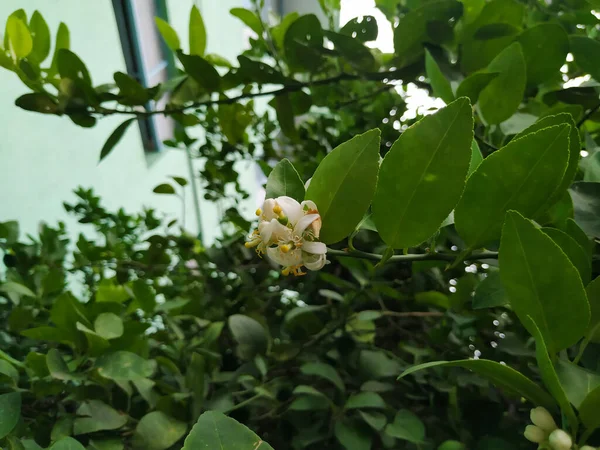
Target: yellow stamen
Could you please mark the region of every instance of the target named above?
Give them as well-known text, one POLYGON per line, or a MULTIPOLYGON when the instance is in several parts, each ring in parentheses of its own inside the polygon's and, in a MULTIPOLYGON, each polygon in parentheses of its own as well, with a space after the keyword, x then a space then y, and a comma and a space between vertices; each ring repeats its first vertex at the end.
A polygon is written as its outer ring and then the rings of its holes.
POLYGON ((278 215, 282 212, 282 208, 278 205, 276 204, 273 208, 273 212, 278 215))
POLYGON ((292 248, 292 246, 288 244, 283 244, 285 245, 280 245, 280 250, 284 253, 288 253, 292 248))
POLYGON ((257 216, 261 216, 262 214, 262 210, 263 209, 259 208, 255 211, 255 215, 257 216))
POLYGON ((283 269, 281 273, 283 274, 281 275, 288 276, 290 274, 291 268, 289 267, 287 267, 283 269))
POLYGON ((258 239, 255 239, 245 242, 245 244, 244 244, 246 248, 251 248, 255 247, 261 243, 261 239, 260 238, 256 238, 258 239))

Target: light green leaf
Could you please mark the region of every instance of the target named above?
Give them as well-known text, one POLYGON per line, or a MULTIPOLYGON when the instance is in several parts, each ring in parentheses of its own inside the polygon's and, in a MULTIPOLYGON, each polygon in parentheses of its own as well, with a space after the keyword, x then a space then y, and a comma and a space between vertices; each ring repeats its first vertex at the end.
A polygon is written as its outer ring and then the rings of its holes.
POLYGON ((261 22, 254 12, 244 8, 233 8, 230 10, 230 14, 238 18, 247 26, 252 30, 259 36, 262 36, 262 27, 261 22))
POLYGON ((233 419, 215 411, 208 411, 201 415, 186 439, 182 450, 217 449, 256 450, 274 450, 269 444, 263 441, 255 434, 243 425, 233 419))
POLYGON ((583 248, 571 237, 566 233, 560 230, 553 228, 547 228, 545 227, 541 230, 547 235, 558 245, 578 271, 584 285, 590 282, 591 276, 591 259, 583 248))
POLYGON ((122 303, 129 298, 129 294, 126 292, 125 288, 121 285, 116 285, 110 280, 105 279, 100 282, 96 294, 96 301, 100 303, 107 302, 122 303))
POLYGON ((472 74, 463 80, 458 87, 456 93, 456 97, 468 97, 473 105, 477 103, 482 90, 487 87, 490 82, 499 76, 499 72, 491 72, 484 71, 478 72, 472 74))
POLYGON ((187 430, 187 424, 177 420, 159 411, 153 411, 142 417, 136 427, 133 439, 133 444, 134 448, 148 450, 165 450, 172 446, 184 436, 187 430))
POLYGON ((563 27, 555 23, 542 23, 527 29, 516 39, 521 45, 525 59, 528 84, 533 85, 540 84, 555 76, 565 61, 569 48, 569 39, 566 32, 563 27))
POLYGON ((377 128, 353 138, 337 147, 323 159, 316 170, 306 193, 306 200, 314 201, 319 211, 322 221, 322 226, 320 240, 327 244, 338 242, 353 232, 357 224, 361 221, 371 202, 375 189, 379 167, 379 154, 380 132, 377 128))
POLYGON ((299 18, 299 12, 293 11, 284 16, 279 24, 271 28, 270 31, 274 42, 279 50, 284 51, 284 40, 287 30, 291 24, 299 18))
POLYGON ((238 344, 237 351, 240 357, 246 360, 252 359, 258 354, 265 354, 269 346, 269 337, 266 330, 259 322, 252 318, 241 314, 236 314, 228 317, 228 326, 234 338, 238 344))
POLYGON ((159 17, 155 17, 155 22, 158 29, 162 37, 169 48, 173 51, 175 51, 181 48, 180 41, 178 36, 176 32, 169 23, 159 17))
POLYGON ((386 408, 386 404, 382 397, 378 394, 374 392, 360 392, 349 397, 345 405, 345 409, 370 409, 368 408, 384 409, 386 408))
POLYGON ((87 349, 91 357, 92 356, 98 356, 111 346, 108 340, 98 334, 97 333, 80 322, 76 322, 76 329, 84 333, 88 344, 88 348, 87 349))
POLYGON ((269 175, 266 185, 266 198, 275 198, 281 196, 288 196, 300 202, 304 199, 305 193, 304 185, 298 173, 292 164, 288 159, 282 159, 273 169, 269 175))
POLYGON ((496 270, 488 272, 487 277, 479 283, 475 290, 475 294, 473 298, 473 309, 479 309, 497 307, 506 305, 508 302, 504 288, 501 281, 499 271, 496 270))
POLYGON ((574 344, 582 337, 590 321, 590 309, 583 284, 577 270, 556 243, 534 224, 515 211, 509 211, 504 224, 499 255, 500 272, 504 286, 512 308, 529 332, 533 335, 536 330, 530 328, 531 323, 526 317, 531 317, 540 330, 549 351, 553 354, 574 344))
POLYGON ((588 394, 584 401, 582 403, 579 408, 579 416, 581 420, 590 433, 594 430, 600 427, 600 414, 597 413, 600 409, 600 386, 588 394))
POLYGON ((29 288, 19 283, 14 282, 10 281, 7 281, 0 285, 0 291, 9 294, 16 294, 19 296, 24 296, 31 297, 35 298, 36 296, 29 288))
POLYGON ((555 403, 553 398, 538 385, 519 372, 512 368, 494 361, 479 359, 480 360, 468 359, 469 360, 445 361, 436 361, 422 364, 409 368, 400 375, 401 378, 418 371, 435 367, 462 367, 470 370, 484 377, 497 386, 507 391, 527 399, 537 406, 542 406, 550 410, 555 409, 555 403))
POLYGON ((575 408, 579 409, 581 404, 590 392, 600 386, 600 375, 585 369, 565 360, 559 359, 555 365, 555 369, 560 382, 567 397, 570 402, 575 408))
POLYGON ((29 55, 33 48, 33 40, 26 23, 15 15, 12 15, 8 17, 6 25, 6 31, 9 43, 9 48, 16 59, 21 59, 29 55))
POLYGON ((137 378, 146 378, 151 376, 154 370, 154 364, 151 362, 133 353, 125 351, 118 351, 113 353, 102 355, 96 361, 95 365, 99 374, 107 378, 118 380, 133 380, 137 378))
POLYGON ((600 42, 587 36, 569 36, 570 48, 574 58, 575 63, 583 70, 591 75, 596 81, 600 81, 600 61, 597 56, 600 52, 600 42))
POLYGON ((370 450, 372 443, 372 437, 369 429, 365 427, 362 423, 347 419, 340 420, 335 420, 334 435, 343 448, 347 450, 370 450))
POLYGON ((77 410, 77 415, 81 417, 75 418, 73 430, 75 435, 86 434, 104 430, 112 430, 120 428, 127 423, 127 415, 120 413, 102 401, 96 400, 89 400, 82 403, 77 410))
POLYGON ((17 384, 19 377, 19 373, 17 369, 11 364, 7 361, 0 359, 0 374, 5 375, 8 377, 12 379, 13 383, 17 384))
POLYGON ((311 363, 306 363, 300 367, 300 372, 305 375, 310 376, 315 376, 329 381, 335 385, 342 393, 345 389, 344 383, 337 371, 333 367, 329 365, 324 363, 314 362, 309 362, 311 363))
POLYGON ((405 131, 391 148, 382 162, 373 205, 373 219, 384 242, 393 248, 407 248, 421 243, 434 234, 457 203, 462 193, 472 154, 471 150, 473 121, 471 107, 466 98, 461 98, 432 115, 427 116, 405 131))
POLYGON ((401 409, 395 416, 394 421, 385 427, 385 433, 395 438, 418 444, 424 442, 425 438, 425 426, 421 420, 411 412, 405 409, 401 409))
POLYGON ((429 51, 426 48, 425 53, 425 61, 426 73, 432 87, 434 95, 442 99, 447 105, 455 100, 451 85, 442 72, 439 66, 429 51))
POLYGON ((33 40, 33 47, 31 52, 28 57, 28 59, 32 60, 39 65, 41 63, 47 58, 50 52, 51 41, 49 27, 41 14, 37 11, 35 11, 32 16, 30 22, 29 27, 33 40))
POLYGON ((70 437, 65 437, 52 445, 48 450, 85 450, 84 446, 76 440, 70 437))
POLYGON ((497 124, 502 122, 512 116, 517 110, 523 98, 526 84, 526 69, 524 57, 520 44, 515 42, 505 49, 491 62, 487 68, 487 72, 497 72, 499 75, 491 81, 481 92, 479 98, 479 106, 484 119, 488 124, 497 124))
POLYGON ((205 53, 207 40, 205 25, 201 14, 197 6, 193 5, 190 13, 189 26, 189 53, 203 57, 205 53))
POLYGON ((110 153, 123 137, 125 133, 131 124, 137 119, 132 118, 126 120, 117 127, 109 137, 103 146, 100 153, 100 157, 99 161, 101 161, 109 155, 110 153))
POLYGON ((469 177, 462 197, 455 210, 455 222, 458 233, 472 249, 498 238, 506 211, 514 209, 528 216, 533 215, 555 190, 563 178, 567 163, 570 127, 566 125, 547 128, 513 141, 485 158, 474 173, 469 177))
POLYGON ((96 319, 94 323, 94 328, 97 334, 106 339, 114 339, 122 336, 124 331, 123 321, 120 317, 113 313, 107 312, 109 313, 101 313, 96 319))
POLYGON ((0 395, 0 440, 10 433, 19 421, 21 412, 21 394, 17 392, 13 392, 0 395))
POLYGON ((600 342, 600 275, 587 285, 586 292, 589 304, 590 305, 591 317, 586 335, 592 342, 600 342))

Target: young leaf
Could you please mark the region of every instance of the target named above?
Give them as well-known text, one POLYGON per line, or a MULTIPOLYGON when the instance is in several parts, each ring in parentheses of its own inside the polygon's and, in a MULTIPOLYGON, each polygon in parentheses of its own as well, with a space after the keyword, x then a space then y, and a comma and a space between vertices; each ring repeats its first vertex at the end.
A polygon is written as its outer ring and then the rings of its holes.
POLYGON ((174 52, 181 48, 180 41, 178 36, 176 32, 169 23, 159 17, 155 17, 155 22, 158 29, 162 37, 169 48, 174 52))
POLYGON ((536 228, 534 224, 515 211, 509 211, 504 224, 499 254, 500 273, 510 304, 521 321, 532 335, 538 327, 550 352, 554 354, 576 343, 584 334, 590 321, 590 309, 583 284, 577 270, 558 245, 540 229, 536 228), (528 317, 532 318, 536 325, 536 329, 532 329, 528 317))
POLYGON ((17 392, 13 392, 0 395, 0 440, 10 433, 17 424, 20 418, 21 410, 21 394, 17 392))
POLYGON ((471 151, 473 119, 470 104, 466 98, 461 98, 434 114, 424 118, 404 132, 392 147, 382 162, 376 192, 373 201, 373 219, 384 242, 394 248, 405 248, 419 244, 427 239, 435 232, 457 203, 463 190, 471 156, 471 151))
POLYGON ((527 29, 518 36, 517 40, 521 45, 525 59, 527 75, 527 81, 529 85, 535 85, 540 84, 555 76, 564 63, 569 50, 569 39, 566 32, 563 27, 556 23, 542 23, 527 29))
POLYGON ((206 48, 207 38, 205 25, 201 14, 197 6, 195 5, 191 8, 189 23, 189 53, 193 55, 204 57, 206 48))
POLYGON ((477 103, 481 92, 487 85, 499 75, 499 72, 476 72, 464 79, 458 87, 456 93, 456 97, 468 97, 473 105, 477 103))
POLYGON ((101 161, 110 154, 110 153, 122 138, 130 125, 137 119, 132 118, 126 120, 117 127, 109 137, 105 143, 101 151, 99 161, 101 161))
POLYGON ((255 434, 243 425, 219 412, 213 411, 209 411, 202 414, 185 440, 182 450, 213 449, 259 450, 274 450, 269 444, 263 441, 255 434))
POLYGON ((568 151, 570 127, 565 125, 548 128, 512 141, 504 147, 485 158, 474 173, 469 177, 462 197, 455 210, 455 222, 458 233, 472 249, 498 238, 506 211, 514 209, 529 217, 538 210, 540 206, 556 188, 563 178, 568 157, 568 151))
POLYGON ((133 438, 133 443, 136 448, 142 448, 148 450, 164 450, 171 447, 184 436, 187 430, 187 424, 171 417, 160 411, 153 411, 143 416, 137 424, 133 438))
POLYGON ((524 57, 520 44, 513 43, 494 58, 487 68, 487 72, 498 72, 498 77, 494 78, 481 92, 479 98, 479 105, 484 119, 490 124, 497 124, 511 117, 517 110, 523 98, 526 85, 526 69, 524 57))
POLYGON ((262 27, 261 22, 254 12, 244 8, 233 8, 230 10, 230 14, 238 18, 247 26, 257 34, 258 36, 262 36, 262 27))
POLYGON ((29 26, 33 40, 33 47, 31 52, 28 57, 28 59, 32 60, 39 65, 41 63, 47 58, 50 52, 50 32, 47 24, 42 15, 37 11, 35 11, 31 18, 29 26))
POLYGON ((524 375, 512 368, 494 361, 479 359, 480 360, 468 359, 469 360, 447 361, 438 361, 426 363, 411 367, 401 374, 400 378, 421 370, 439 366, 448 367, 462 367, 472 371, 486 378, 494 384, 501 388, 518 395, 527 399, 537 406, 542 406, 550 410, 554 410, 556 406, 554 399, 538 385, 524 375))
POLYGON ((321 240, 327 244, 338 242, 353 232, 356 226, 363 217, 371 202, 375 189, 379 167, 379 154, 380 132, 377 128, 357 136, 335 148, 332 152, 325 157, 316 170, 306 193, 306 200, 312 200, 316 204, 322 219, 321 240))
POLYGON ((304 199, 305 193, 304 185, 298 173, 292 164, 288 159, 283 159, 275 166, 269 175, 266 185, 266 198, 275 198, 281 196, 288 196, 300 202, 304 199))
POLYGON ((7 19, 6 28, 9 43, 9 47, 16 59, 21 59, 29 55, 33 48, 33 40, 30 32, 25 22, 16 16, 12 15, 7 19))
POLYGON ((446 79, 439 66, 427 48, 425 51, 425 61, 426 73, 432 87, 434 95, 442 99, 447 105, 455 100, 449 81, 446 79))
POLYGON ((572 238, 566 233, 560 230, 553 228, 547 228, 545 227, 541 230, 547 235, 558 245, 578 271, 584 285, 590 282, 591 276, 591 258, 589 258, 585 250, 572 238))

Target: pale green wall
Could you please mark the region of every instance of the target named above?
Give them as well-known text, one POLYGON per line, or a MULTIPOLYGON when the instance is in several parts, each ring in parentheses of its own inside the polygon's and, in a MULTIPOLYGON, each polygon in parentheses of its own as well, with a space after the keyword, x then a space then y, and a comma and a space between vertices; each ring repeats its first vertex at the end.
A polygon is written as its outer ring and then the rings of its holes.
MULTIPOLYGON (((25 234, 35 232, 41 219, 51 224, 64 219, 74 232, 79 228, 63 212, 62 201, 73 199, 72 190, 78 186, 93 187, 107 206, 112 208, 125 207, 129 212, 139 211, 144 205, 153 207, 171 217, 181 218, 181 204, 176 198, 152 194, 152 187, 167 180, 169 175, 189 176, 185 154, 180 151, 165 149, 162 153, 149 156, 143 151, 138 127, 131 127, 119 145, 107 159, 98 165, 99 151, 106 139, 123 118, 105 118, 93 129, 84 129, 72 124, 68 118, 47 116, 24 111, 14 106, 14 100, 28 90, 13 73, 0 68, 0 166, 2 170, 0 181, 0 221, 18 219, 25 234)), ((29 16, 37 8, 44 16, 54 34, 61 20, 67 24, 71 32, 71 47, 87 64, 95 85, 111 82, 113 71, 126 71, 111 0, 1 0, 0 5, 0 24, 3 31, 5 18, 15 9, 24 8, 29 16)), ((231 57, 235 56, 244 42, 241 26, 231 23, 227 13, 231 7, 243 4, 242 0, 207 0, 199 5, 205 15, 210 37, 209 50, 231 57)), ((187 18, 192 2, 187 0, 171 0, 169 5, 173 23, 183 38, 187 39, 187 18)), ((201 209, 204 235, 210 242, 217 232, 218 219, 216 206, 202 200, 201 209)), ((191 191, 186 194, 188 200, 186 228, 193 232, 197 231, 193 210, 191 191)), ((248 183, 254 180, 254 169, 247 169, 244 176, 248 183)))

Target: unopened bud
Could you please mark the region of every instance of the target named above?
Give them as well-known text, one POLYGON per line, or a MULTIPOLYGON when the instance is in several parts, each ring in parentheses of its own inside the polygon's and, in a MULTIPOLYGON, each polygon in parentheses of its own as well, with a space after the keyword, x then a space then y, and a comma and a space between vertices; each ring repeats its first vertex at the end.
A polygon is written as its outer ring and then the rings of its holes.
POLYGON ((557 429, 557 426, 553 418, 549 412, 545 408, 541 407, 537 407, 532 409, 530 413, 530 418, 534 425, 549 433, 557 429))
POLYGON ((550 434, 549 439, 549 444, 553 450, 570 450, 573 444, 571 436, 562 429, 556 429, 550 434))
POLYGON ((531 442, 538 443, 542 443, 546 438, 546 433, 540 428, 534 425, 528 425, 525 429, 524 434, 525 438, 531 442))

